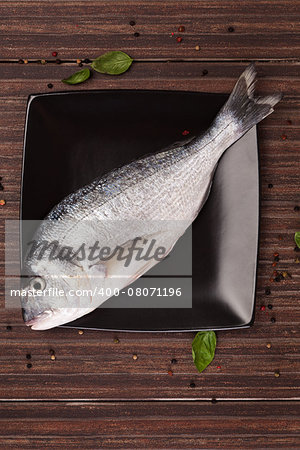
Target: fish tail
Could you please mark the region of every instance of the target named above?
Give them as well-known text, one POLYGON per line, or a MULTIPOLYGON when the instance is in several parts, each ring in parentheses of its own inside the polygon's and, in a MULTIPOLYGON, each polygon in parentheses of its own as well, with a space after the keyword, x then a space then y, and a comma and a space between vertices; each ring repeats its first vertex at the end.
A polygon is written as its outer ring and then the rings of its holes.
POLYGON ((237 127, 238 133, 241 136, 258 123, 274 111, 273 107, 281 100, 283 94, 279 93, 262 97, 254 97, 256 77, 256 72, 254 64, 252 64, 247 67, 238 80, 229 98, 223 108, 221 112, 234 118, 234 121, 237 127))

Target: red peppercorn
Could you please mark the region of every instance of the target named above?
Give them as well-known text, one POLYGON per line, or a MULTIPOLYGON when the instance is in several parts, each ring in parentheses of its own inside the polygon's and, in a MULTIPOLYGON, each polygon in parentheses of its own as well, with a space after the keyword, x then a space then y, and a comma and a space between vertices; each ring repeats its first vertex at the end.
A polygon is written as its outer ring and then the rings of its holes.
POLYGON ((182 36, 181 38, 180 36, 176 38, 176 41, 179 43, 183 42, 182 41, 182 36))
POLYGON ((0 206, 4 206, 6 203, 7 202, 3 199, 0 199, 0 206))
POLYGON ((52 54, 53 57, 56 57, 58 53, 55 51, 53 51, 52 54))
POLYGON ((184 32, 185 31, 185 27, 183 26, 179 26, 178 31, 180 32, 184 32))
POLYGON ((169 376, 173 376, 173 372, 174 371, 170 370, 167 372, 169 376))
POLYGON ((277 257, 279 256, 279 253, 273 253, 275 254, 272 256, 277 257))
POLYGON ((273 267, 276 267, 277 265, 276 261, 275 263, 274 261, 272 264, 273 267))
POLYGON ((217 365, 217 369, 221 369, 221 368, 220 364, 218 367, 217 365))
POLYGON ((190 132, 188 130, 184 130, 182 133, 183 136, 185 136, 189 134, 190 132))
POLYGON ((260 308, 261 311, 265 311, 266 309, 266 308, 263 304, 260 308))
POLYGON ((284 134, 281 136, 282 140, 286 140, 287 139, 287 135, 284 134))
POLYGON ((172 32, 171 35, 174 36, 174 32, 172 32))
POLYGON ((287 122, 289 125, 292 125, 292 120, 288 119, 287 122))

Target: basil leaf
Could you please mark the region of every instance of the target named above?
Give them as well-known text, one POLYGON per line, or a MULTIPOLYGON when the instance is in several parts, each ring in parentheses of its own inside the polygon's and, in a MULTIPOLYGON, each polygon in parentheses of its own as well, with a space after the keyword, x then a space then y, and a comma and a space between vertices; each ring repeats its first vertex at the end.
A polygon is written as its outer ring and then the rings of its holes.
POLYGON ((111 51, 100 56, 93 61, 91 65, 94 70, 98 72, 113 75, 118 75, 123 73, 128 70, 134 60, 130 56, 125 53, 121 51, 111 51))
POLYGON ((85 68, 73 74, 69 77, 65 79, 64 79, 61 81, 67 84, 73 85, 81 83, 85 81, 89 78, 91 73, 89 68, 85 68))
POLYGON ((295 241, 298 247, 300 248, 300 232, 296 232, 295 235, 295 241))
POLYGON ((203 331, 197 333, 192 343, 192 354, 194 363, 196 367, 200 373, 210 364, 213 359, 215 354, 216 342, 216 335, 214 331, 203 331))

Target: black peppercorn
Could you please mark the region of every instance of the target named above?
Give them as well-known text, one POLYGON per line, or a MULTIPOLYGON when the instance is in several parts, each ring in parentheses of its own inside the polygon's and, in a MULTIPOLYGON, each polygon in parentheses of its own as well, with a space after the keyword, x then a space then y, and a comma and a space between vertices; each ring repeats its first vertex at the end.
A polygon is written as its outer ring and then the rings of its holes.
POLYGON ((140 35, 140 33, 136 32, 134 33, 134 37, 139 37, 140 35))
POLYGON ((196 386, 194 382, 191 382, 190 385, 191 388, 195 388, 196 386))
POLYGON ((277 320, 273 317, 269 320, 273 323, 277 322, 275 321, 277 320))
POLYGON ((56 59, 55 62, 57 64, 61 64, 61 60, 60 59, 56 59))
POLYGON ((90 62, 92 61, 88 58, 86 58, 86 60, 85 58, 83 62, 86 64, 92 63, 90 62))
POLYGON ((211 402, 212 404, 216 404, 217 402, 218 401, 214 398, 212 398, 211 402))
POLYGON ((79 64, 79 67, 83 67, 83 63, 81 61, 79 64))
POLYGON ((280 276, 276 276, 275 279, 276 282, 280 282, 281 279, 280 276))
POLYGON ((29 360, 31 359, 31 354, 26 354, 26 359, 30 359, 29 360))
POLYGON ((177 363, 177 359, 173 358, 171 361, 171 364, 176 364, 177 363))
POLYGON ((50 89, 54 88, 53 87, 53 84, 51 83, 50 83, 46 86, 50 89))
POLYGON ((271 292, 270 288, 266 288, 265 290, 265 294, 268 295, 272 294, 271 293, 271 292))
POLYGON ((132 20, 129 22, 130 26, 135 26, 136 22, 132 20))
POLYGON ((4 189, 4 188, 1 182, 0 183, 0 191, 3 191, 4 189))
POLYGON ((279 262, 280 259, 279 256, 275 256, 274 259, 275 262, 279 262))
POLYGON ((9 325, 6 327, 7 331, 11 331, 12 329, 13 328, 9 325))
POLYGON ((27 366, 28 369, 32 368, 32 364, 30 363, 28 363, 27 366))
POLYGON ((294 208, 295 213, 296 212, 300 211, 300 208, 297 204, 294 208))
POLYGON ((231 32, 229 33, 234 32, 234 28, 231 26, 229 27, 228 28, 228 32, 231 32))
POLYGON ((273 188, 273 184, 271 182, 269 185, 268 183, 268 188, 271 188, 269 189, 273 188))
POLYGON ((208 70, 206 69, 205 68, 202 72, 203 77, 204 76, 208 74, 208 70))
POLYGON ((268 304, 268 309, 270 309, 270 311, 273 307, 273 305, 272 304, 268 304))

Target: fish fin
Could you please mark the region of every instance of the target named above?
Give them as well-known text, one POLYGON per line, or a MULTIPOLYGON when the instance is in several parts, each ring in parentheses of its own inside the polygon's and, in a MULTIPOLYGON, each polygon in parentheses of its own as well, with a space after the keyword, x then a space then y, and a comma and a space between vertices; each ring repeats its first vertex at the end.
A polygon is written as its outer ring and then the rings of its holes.
POLYGON ((256 79, 256 72, 254 64, 252 64, 247 67, 238 80, 230 96, 220 113, 222 118, 222 112, 234 117, 234 121, 237 125, 240 136, 241 136, 267 116, 273 112, 273 108, 282 98, 282 93, 277 93, 263 97, 254 97, 254 91, 256 79))

